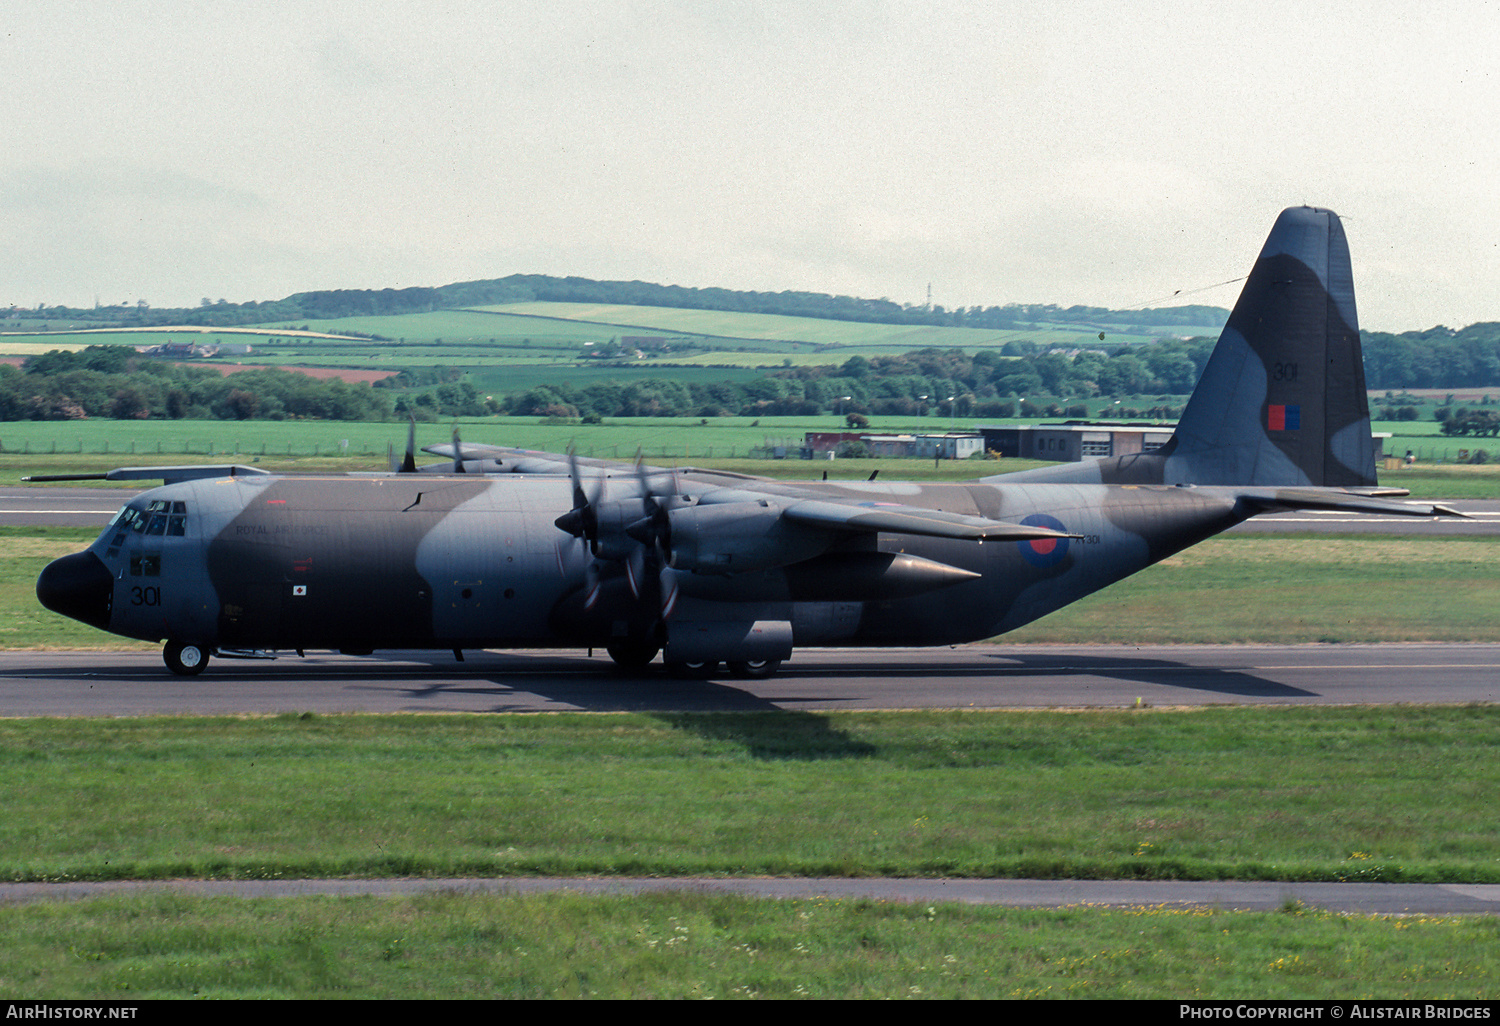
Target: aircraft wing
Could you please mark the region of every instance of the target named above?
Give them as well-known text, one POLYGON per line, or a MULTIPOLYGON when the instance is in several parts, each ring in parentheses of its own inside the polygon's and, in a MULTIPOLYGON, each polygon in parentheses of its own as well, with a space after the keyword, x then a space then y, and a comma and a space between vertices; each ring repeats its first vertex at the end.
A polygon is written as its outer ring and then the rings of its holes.
MULTIPOLYGON (((422 447, 422 452, 462 462, 469 473, 570 474, 574 463, 584 477, 591 477, 640 473, 633 462, 592 457, 571 457, 567 454, 492 445, 462 442, 436 444, 422 447)), ((666 467, 648 465, 643 468, 650 474, 708 475, 714 478, 744 481, 769 481, 774 479, 731 471, 690 466, 666 467)), ((426 465, 430 472, 446 472, 446 468, 436 465, 426 465)))
POLYGON ((803 500, 787 506, 781 515, 790 522, 827 529, 864 533, 884 532, 977 541, 1075 538, 1079 536, 1040 527, 993 521, 984 518, 895 504, 857 505, 819 500, 803 500))
POLYGON ((142 480, 160 480, 167 484, 196 479, 243 476, 264 476, 271 473, 263 469, 240 465, 179 465, 173 466, 138 467, 117 468, 106 472, 79 474, 34 475, 20 478, 28 482, 53 482, 94 480, 113 481, 142 480))

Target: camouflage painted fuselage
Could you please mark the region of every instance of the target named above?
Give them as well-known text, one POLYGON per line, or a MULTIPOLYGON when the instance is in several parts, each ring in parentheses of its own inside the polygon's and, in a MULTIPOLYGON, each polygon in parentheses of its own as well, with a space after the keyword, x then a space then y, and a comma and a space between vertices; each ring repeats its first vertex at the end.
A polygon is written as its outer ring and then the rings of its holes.
MULTIPOLYGON (((113 579, 107 621, 96 624, 117 634, 149 640, 178 637, 225 649, 322 649, 461 648, 596 645, 651 629, 656 617, 628 587, 623 571, 609 565, 595 601, 586 603, 588 547, 552 522, 570 503, 568 479, 528 475, 391 477, 356 478, 227 478, 184 482, 143 493, 129 505, 141 514, 111 525, 90 548, 113 579), (184 510, 180 534, 153 528, 151 506, 184 510)), ((1041 523, 1079 538, 990 543, 881 533, 833 539, 824 558, 737 575, 670 571, 680 594, 666 622, 666 630, 689 630, 694 623, 789 621, 797 644, 941 644, 986 638, 1029 622, 1244 519, 1232 495, 1215 489, 1162 487, 825 484, 796 485, 760 482, 756 490, 789 502, 812 497, 875 508, 888 503, 974 515, 997 521, 1041 523), (905 580, 898 572, 875 578, 859 562, 877 554, 909 555, 971 573, 958 580, 905 580)), ((688 477, 680 485, 711 499, 716 482, 688 477)))

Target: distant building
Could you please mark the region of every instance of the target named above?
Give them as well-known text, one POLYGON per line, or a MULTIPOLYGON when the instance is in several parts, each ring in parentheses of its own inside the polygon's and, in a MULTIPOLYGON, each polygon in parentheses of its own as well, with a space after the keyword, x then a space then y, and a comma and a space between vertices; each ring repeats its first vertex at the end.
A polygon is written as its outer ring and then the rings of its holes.
POLYGON ((843 444, 857 441, 863 443, 871 457, 964 459, 983 451, 984 437, 976 433, 908 434, 874 434, 867 432, 807 432, 804 438, 804 451, 811 455, 835 451, 843 444))
POLYGON ((965 459, 984 452, 985 442, 982 434, 967 432, 951 432, 942 434, 924 434, 916 435, 916 456, 923 458, 948 459, 965 459))
POLYGON ((912 457, 916 455, 917 443, 916 436, 905 434, 888 435, 864 434, 859 438, 866 446, 872 457, 889 457, 893 458, 912 457))
POLYGON ((868 433, 854 432, 807 432, 804 437, 804 449, 814 453, 821 453, 835 451, 845 442, 862 441, 868 433))
POLYGON ((187 359, 194 358, 204 355, 204 351, 194 342, 167 342, 149 348, 145 351, 147 356, 172 359, 187 359))
POLYGON ((1153 452, 1169 441, 1175 429, 1175 425, 1149 425, 1070 422, 1064 424, 980 426, 985 449, 1006 458, 1022 458, 1065 462, 1153 452))

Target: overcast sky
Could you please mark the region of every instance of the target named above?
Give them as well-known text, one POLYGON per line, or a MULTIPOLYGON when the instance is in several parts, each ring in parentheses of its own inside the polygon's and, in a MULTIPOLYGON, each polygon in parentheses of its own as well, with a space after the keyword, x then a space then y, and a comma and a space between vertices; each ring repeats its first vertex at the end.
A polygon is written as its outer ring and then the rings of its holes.
POLYGON ((1496 3, 1296 2, 788 2, 380 2, 33 1, 5 4, 0 99, 6 130, 0 153, 0 305, 197 304, 201 298, 263 301, 310 289, 402 287, 534 273, 774 291, 789 289, 884 298, 952 307, 1025 302, 1129 307, 1189 301, 1231 306, 1243 277, 1280 209, 1305 202, 1338 211, 1349 236, 1362 327, 1393 332, 1500 318, 1500 12, 1496 3))

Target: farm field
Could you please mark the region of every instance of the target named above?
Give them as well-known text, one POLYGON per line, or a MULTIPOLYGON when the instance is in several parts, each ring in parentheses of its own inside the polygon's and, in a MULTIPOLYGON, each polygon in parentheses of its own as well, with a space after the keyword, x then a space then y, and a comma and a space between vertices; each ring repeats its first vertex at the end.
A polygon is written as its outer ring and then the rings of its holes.
MULTIPOLYGON (((583 343, 645 332, 682 337, 707 348, 792 353, 814 345, 844 352, 849 346, 887 353, 927 347, 982 349, 1024 339, 1042 344, 1083 345, 1097 343, 1098 329, 1084 326, 1022 328, 1000 330, 876 324, 788 316, 648 307, 558 303, 524 303, 501 306, 400 315, 281 321, 233 329, 189 328, 172 331, 65 332, 32 335, 17 333, 0 336, 0 345, 45 344, 53 338, 62 346, 97 344, 103 339, 151 344, 189 334, 230 335, 241 342, 254 333, 281 337, 294 330, 339 336, 372 335, 403 343, 482 343, 508 348, 530 343, 534 348, 578 348, 583 343)), ((1146 342, 1161 333, 1135 329, 1106 332, 1113 342, 1146 342)), ((1205 326, 1200 333, 1216 333, 1217 329, 1205 326)), ((1188 327, 1175 333, 1199 333, 1188 327)))
POLYGON ((1023 338, 1043 343, 1078 344, 1097 343, 1100 329, 1114 342, 1147 342, 1163 334, 1217 334, 1219 329, 1211 326, 1175 328, 1168 330, 1122 329, 1083 325, 993 329, 895 325, 777 315, 635 306, 530 302, 481 309, 647 327, 657 330, 769 340, 795 340, 824 345, 898 347, 905 350, 929 347, 990 348, 1023 338))

